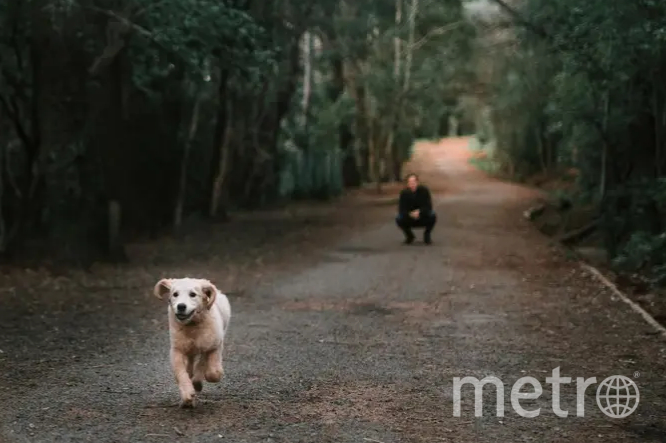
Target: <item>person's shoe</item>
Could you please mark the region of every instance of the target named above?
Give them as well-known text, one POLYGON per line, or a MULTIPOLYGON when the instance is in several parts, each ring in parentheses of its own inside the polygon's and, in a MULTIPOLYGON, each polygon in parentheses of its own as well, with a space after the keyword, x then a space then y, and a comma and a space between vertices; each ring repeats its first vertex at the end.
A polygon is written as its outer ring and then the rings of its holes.
POLYGON ((414 235, 410 235, 406 237, 403 243, 407 245, 412 244, 415 239, 415 237, 414 235))
POLYGON ((432 244, 431 234, 428 232, 427 231, 424 235, 424 243, 429 245, 432 244))

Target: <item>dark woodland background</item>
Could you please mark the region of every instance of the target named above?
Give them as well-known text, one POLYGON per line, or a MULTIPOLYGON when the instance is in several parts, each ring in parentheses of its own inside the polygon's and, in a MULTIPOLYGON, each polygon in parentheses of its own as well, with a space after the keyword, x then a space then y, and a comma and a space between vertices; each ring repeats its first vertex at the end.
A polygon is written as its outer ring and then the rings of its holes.
POLYGON ((299 1, 287 0, 10 0, 0 3, 0 256, 7 262, 48 257, 75 263, 126 259, 124 244, 130 239, 180 231, 190 218, 223 223, 234 210, 280 205, 294 199, 328 199, 341 195, 345 189, 400 180, 414 139, 473 133, 472 148, 480 150, 478 166, 509 178, 537 183, 561 183, 555 190, 564 210, 580 213, 579 238, 594 234, 617 266, 643 273, 659 284, 666 274, 666 237, 664 233, 666 149, 666 3, 655 0, 613 2, 566 0, 377 0, 369 3, 344 0, 299 1))

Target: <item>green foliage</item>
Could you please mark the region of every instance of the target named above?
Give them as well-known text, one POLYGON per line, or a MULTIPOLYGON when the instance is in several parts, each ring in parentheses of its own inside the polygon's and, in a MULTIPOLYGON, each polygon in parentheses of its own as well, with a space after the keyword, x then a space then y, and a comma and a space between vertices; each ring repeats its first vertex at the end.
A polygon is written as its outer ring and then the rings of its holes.
POLYGON ((339 139, 333 134, 337 134, 340 125, 351 125, 354 115, 354 101, 346 94, 342 94, 336 101, 331 103, 323 94, 316 94, 311 104, 312 106, 309 116, 309 121, 307 131, 308 140, 306 145, 308 150, 334 150, 338 148, 339 144, 339 139))
POLYGON ((488 34, 484 42, 493 51, 477 50, 477 65, 486 75, 491 88, 488 103, 492 108, 492 128, 479 131, 483 141, 490 132, 496 145, 495 157, 501 164, 504 171, 516 176, 575 168, 578 172, 579 196, 596 203, 603 218, 601 230, 611 256, 617 256, 617 264, 628 268, 654 270, 666 263, 662 233, 666 221, 665 190, 662 182, 666 165, 666 90, 661 79, 666 75, 666 3, 649 0, 610 3, 597 0, 582 2, 575 0, 526 0, 514 12, 519 19, 503 45, 496 34, 488 34))
POLYGON ((648 277, 653 284, 657 286, 663 286, 666 282, 666 233, 655 234, 651 234, 647 232, 639 231, 633 233, 629 239, 623 246, 613 261, 614 266, 618 269, 627 272, 639 272, 648 277))
POLYGON ((469 147, 470 151, 480 151, 484 149, 483 137, 475 136, 470 138, 469 147))
POLYGON ((276 52, 268 44, 266 33, 247 12, 228 6, 223 2, 212 0, 169 0, 157 2, 144 0, 141 4, 137 5, 143 12, 135 25, 146 31, 138 32, 132 42, 131 53, 135 62, 133 72, 136 85, 149 92, 154 80, 166 77, 177 65, 181 65, 200 79, 210 78, 213 70, 212 62, 223 64, 232 76, 243 76, 243 82, 256 87, 263 76, 261 72, 272 69, 276 52))
POLYGON ((497 162, 490 158, 486 157, 480 158, 471 158, 469 161, 470 164, 479 170, 487 173, 491 175, 494 175, 500 172, 499 166, 497 162))
POLYGON ((304 198, 311 197, 324 200, 340 195, 343 190, 343 186, 341 174, 341 166, 342 156, 339 150, 318 150, 306 151, 294 150, 286 153, 283 162, 280 186, 280 195, 298 198, 304 198))
POLYGON ((461 19, 461 3, 455 0, 440 2, 418 2, 417 15, 413 29, 413 44, 409 19, 412 2, 402 1, 402 20, 396 24, 394 0, 384 0, 365 4, 341 2, 327 36, 329 44, 311 60, 315 74, 325 75, 336 62, 343 63, 346 74, 344 91, 335 100, 331 99, 331 85, 315 82, 309 96, 307 116, 303 116, 300 107, 305 91, 301 88, 293 102, 292 112, 281 136, 284 164, 282 193, 301 195, 337 195, 341 189, 342 177, 338 177, 322 190, 322 180, 316 179, 314 171, 320 171, 327 176, 328 164, 332 162, 342 163, 351 159, 373 157, 377 163, 385 161, 384 165, 370 164, 357 164, 358 173, 367 180, 400 179, 399 165, 409 158, 414 138, 438 136, 445 102, 456 102, 460 78, 465 76, 469 51, 468 44, 473 34, 471 26, 461 19), (348 128, 354 136, 354 146, 339 153, 341 128, 348 128), (387 159, 386 149, 389 139, 391 143, 391 156, 387 159), (400 48, 396 55, 395 38, 400 38, 400 48), (371 156, 370 149, 377 151, 371 156))
POLYGON ((341 165, 343 154, 339 149, 339 131, 340 125, 350 124, 354 115, 354 102, 346 93, 332 103, 322 91, 318 91, 312 98, 306 126, 299 118, 298 113, 293 113, 285 123, 281 135, 281 152, 282 158, 280 192, 281 196, 293 196, 299 198, 311 196, 320 199, 327 199, 341 194, 343 187, 342 169, 341 165))
POLYGON ((478 111, 475 120, 475 130, 476 128, 475 140, 478 140, 479 144, 482 146, 495 139, 495 136, 493 132, 490 109, 485 107, 484 107, 478 111))
MULTIPOLYGON (((526 43, 526 52, 510 55, 500 66, 500 73, 493 87, 493 98, 490 114, 491 125, 481 124, 484 141, 492 138, 498 151, 496 159, 500 161, 502 169, 512 175, 527 176, 541 170, 550 161, 539 147, 551 143, 550 134, 546 132, 548 100, 552 87, 553 63, 545 57, 535 59, 533 53, 540 49, 532 43, 526 43)), ((486 120, 481 115, 480 120, 486 120)))
POLYGON ((216 216, 233 207, 262 205, 277 197, 330 198, 364 181, 400 179, 402 163, 410 157, 414 138, 436 136, 444 114, 458 113, 456 102, 464 80, 473 74, 468 63, 473 29, 463 18, 460 0, 402 2, 402 20, 396 24, 396 0, 359 3, 346 0, 252 2, 208 0, 43 0, 0 2, 0 136, 1 171, 0 220, 0 250, 21 250, 26 241, 40 245, 56 244, 65 236, 69 251, 109 247, 109 201, 120 204, 122 229, 133 234, 158 230, 190 215, 216 216), (84 235, 73 239, 75 225, 86 226, 84 235), (305 35, 311 42, 310 55, 305 55, 305 35), (400 51, 395 53, 395 38, 400 41, 400 51))

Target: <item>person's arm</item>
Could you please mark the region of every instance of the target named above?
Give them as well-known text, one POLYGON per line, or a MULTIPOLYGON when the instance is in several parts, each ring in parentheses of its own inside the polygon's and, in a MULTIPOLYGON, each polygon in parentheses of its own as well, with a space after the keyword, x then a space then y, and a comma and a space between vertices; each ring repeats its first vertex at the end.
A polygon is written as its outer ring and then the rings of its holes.
POLYGON ((401 191, 399 197, 398 212, 400 216, 406 217, 408 214, 406 195, 405 190, 401 191))
POLYGON ((420 209, 420 214, 425 215, 430 214, 432 211, 432 203, 431 194, 428 188, 424 186, 422 189, 423 189, 423 201, 421 202, 420 209))

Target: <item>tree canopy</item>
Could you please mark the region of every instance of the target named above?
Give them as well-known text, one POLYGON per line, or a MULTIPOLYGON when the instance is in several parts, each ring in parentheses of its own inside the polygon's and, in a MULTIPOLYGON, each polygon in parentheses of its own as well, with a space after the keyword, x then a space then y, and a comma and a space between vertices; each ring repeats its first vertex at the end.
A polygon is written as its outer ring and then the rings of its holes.
POLYGON ((294 1, 216 0, 11 0, 0 4, 0 207, 0 251, 6 258, 46 253, 84 262, 104 256, 124 258, 124 239, 182 226, 184 218, 195 216, 224 220, 230 209, 276 203, 291 198, 329 198, 340 194, 347 187, 398 179, 414 138, 439 134, 455 111, 461 88, 473 73, 469 62, 474 28, 465 19, 461 0, 380 0, 363 4, 346 0, 294 1))

